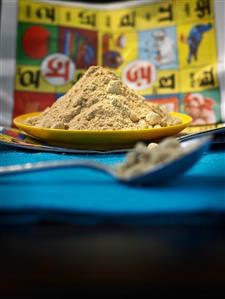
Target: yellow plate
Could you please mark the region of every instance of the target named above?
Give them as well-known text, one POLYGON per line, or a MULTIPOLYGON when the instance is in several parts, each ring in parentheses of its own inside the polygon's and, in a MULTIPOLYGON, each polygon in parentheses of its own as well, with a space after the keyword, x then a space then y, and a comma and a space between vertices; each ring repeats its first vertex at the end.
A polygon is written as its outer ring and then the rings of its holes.
POLYGON ((177 125, 166 127, 149 129, 131 130, 74 130, 52 129, 36 127, 25 124, 25 120, 30 117, 37 116, 41 112, 35 112, 33 113, 26 114, 16 117, 14 120, 14 124, 20 129, 30 135, 46 142, 51 145, 68 148, 87 149, 96 149, 100 150, 124 148, 128 148, 133 146, 140 141, 145 141, 149 142, 153 140, 177 134, 185 128, 191 123, 192 119, 190 116, 175 112, 170 112, 171 116, 179 117, 182 121, 182 123, 177 125))

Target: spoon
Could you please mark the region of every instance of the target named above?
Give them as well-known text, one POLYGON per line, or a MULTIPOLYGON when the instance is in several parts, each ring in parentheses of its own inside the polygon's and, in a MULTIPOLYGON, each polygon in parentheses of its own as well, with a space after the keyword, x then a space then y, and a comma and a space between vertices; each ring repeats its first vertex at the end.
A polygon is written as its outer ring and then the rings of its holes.
POLYGON ((114 168, 101 163, 96 162, 92 160, 72 160, 40 162, 34 163, 29 163, 7 166, 0 166, 0 176, 4 176, 16 174, 40 171, 45 170, 51 170, 61 168, 67 168, 82 167, 89 168, 103 172, 109 175, 118 181, 122 183, 133 185, 150 185, 155 184, 164 183, 174 178, 183 173, 196 163, 203 153, 208 149, 212 136, 205 136, 198 139, 189 140, 181 143, 182 147, 187 149, 185 153, 181 156, 174 160, 167 161, 157 165, 148 170, 146 170, 142 173, 134 176, 128 177, 123 176, 118 174, 118 173, 114 168))

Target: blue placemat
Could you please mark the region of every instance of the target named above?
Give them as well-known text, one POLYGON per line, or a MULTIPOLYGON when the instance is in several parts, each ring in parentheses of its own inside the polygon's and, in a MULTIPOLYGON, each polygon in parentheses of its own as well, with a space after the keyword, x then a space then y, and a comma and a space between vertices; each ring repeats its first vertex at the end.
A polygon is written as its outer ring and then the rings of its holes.
MULTIPOLYGON (((114 223, 150 223, 156 217, 168 215, 182 215, 204 213, 223 213, 225 209, 225 155, 224 151, 206 153, 196 165, 182 176, 161 186, 149 187, 133 187, 120 184, 106 175, 92 170, 82 169, 74 169, 47 171, 4 177, 0 177, 0 224, 20 224, 33 223, 39 221, 56 221, 79 224, 114 223)), ((67 155, 52 153, 22 151, 0 146, 0 165, 9 165, 21 163, 60 159, 93 159, 100 162, 112 165, 123 160, 123 154, 67 155)))

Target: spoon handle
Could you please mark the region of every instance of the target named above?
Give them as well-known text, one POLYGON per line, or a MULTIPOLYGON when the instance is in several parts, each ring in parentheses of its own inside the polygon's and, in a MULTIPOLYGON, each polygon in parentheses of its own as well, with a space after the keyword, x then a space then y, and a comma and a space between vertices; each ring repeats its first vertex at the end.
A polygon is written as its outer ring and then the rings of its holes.
POLYGON ((221 128, 212 129, 205 131, 203 131, 195 133, 189 134, 182 136, 178 137, 177 139, 180 141, 186 141, 191 139, 200 137, 209 135, 213 135, 215 138, 215 136, 225 134, 225 127, 219 127, 221 128))
POLYGON ((94 161, 86 160, 58 160, 54 161, 45 161, 33 163, 17 164, 18 165, 2 166, 0 168, 0 176, 11 175, 19 173, 24 173, 40 171, 45 170, 50 170, 64 168, 84 167, 87 168, 95 169, 113 176, 115 176, 115 174, 114 170, 110 167, 106 165, 94 161))

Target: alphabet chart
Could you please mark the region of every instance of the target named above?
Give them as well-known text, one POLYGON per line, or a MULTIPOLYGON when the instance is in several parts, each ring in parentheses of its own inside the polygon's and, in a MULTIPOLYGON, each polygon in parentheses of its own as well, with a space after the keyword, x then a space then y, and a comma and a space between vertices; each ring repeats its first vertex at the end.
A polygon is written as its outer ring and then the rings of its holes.
POLYGON ((224 2, 219 0, 165 0, 161 1, 151 0, 132 1, 118 4, 87 4, 76 2, 24 0, 14 0, 9 10, 9 1, 3 0, 2 11, 2 21, 4 26, 1 35, 1 47, 7 47, 3 43, 7 30, 6 25, 14 21, 11 37, 14 48, 3 49, 0 59, 4 60, 7 55, 13 57, 13 72, 8 77, 9 83, 2 72, 3 79, 0 85, 0 125, 10 125, 14 117, 26 113, 36 111, 42 111, 70 89, 91 65, 101 65, 113 71, 130 87, 150 101, 166 105, 169 111, 179 111, 190 115, 193 119, 192 125, 206 125, 222 123, 225 119, 224 72, 224 50, 225 38, 219 27, 224 23, 224 2), (13 15, 6 20, 3 12, 7 10, 13 15))

